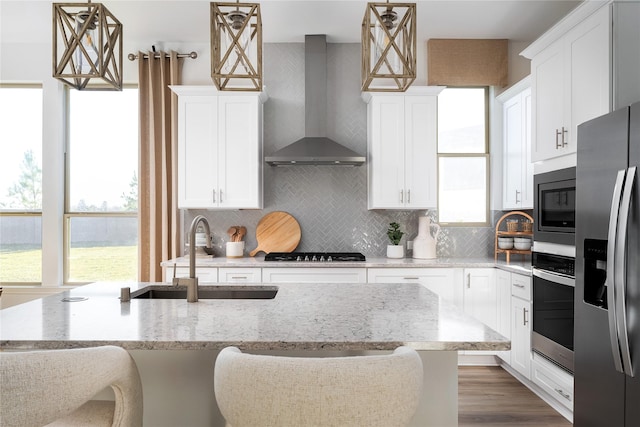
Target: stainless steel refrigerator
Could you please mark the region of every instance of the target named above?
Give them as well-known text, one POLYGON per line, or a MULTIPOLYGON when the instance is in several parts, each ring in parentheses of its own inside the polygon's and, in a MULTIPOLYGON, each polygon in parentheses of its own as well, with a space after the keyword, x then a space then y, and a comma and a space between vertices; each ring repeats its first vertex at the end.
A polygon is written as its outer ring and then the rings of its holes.
POLYGON ((578 128, 578 142, 576 184, 576 274, 574 348, 575 365, 574 380, 574 425, 578 427, 593 426, 640 427, 640 177, 640 102, 581 124, 578 128))

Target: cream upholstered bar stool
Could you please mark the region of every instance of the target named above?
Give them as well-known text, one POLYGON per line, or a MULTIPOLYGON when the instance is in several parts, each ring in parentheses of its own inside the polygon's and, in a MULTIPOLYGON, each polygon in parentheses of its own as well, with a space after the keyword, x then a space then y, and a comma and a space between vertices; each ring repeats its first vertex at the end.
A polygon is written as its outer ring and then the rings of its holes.
POLYGON ((407 426, 418 407, 423 383, 423 369, 421 360, 416 351, 404 346, 398 348, 391 354, 366 356, 317 358, 272 356, 245 354, 235 347, 227 347, 220 352, 215 363, 214 382, 216 400, 228 426, 237 427, 276 426, 280 427, 327 426, 351 426, 374 427, 407 426))
POLYGON ((29 352, 0 352, 0 425, 4 427, 51 426, 112 426, 133 427, 142 426, 142 387, 136 364, 127 351, 117 346, 103 346, 91 348, 37 351, 29 352), (114 390, 115 401, 91 400, 97 393, 109 386, 114 390))

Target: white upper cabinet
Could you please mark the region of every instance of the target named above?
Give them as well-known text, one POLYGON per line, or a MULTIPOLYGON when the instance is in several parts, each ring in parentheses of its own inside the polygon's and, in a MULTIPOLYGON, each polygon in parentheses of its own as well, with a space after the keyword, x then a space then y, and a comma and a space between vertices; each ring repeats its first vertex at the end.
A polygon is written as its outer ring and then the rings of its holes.
POLYGON ((263 204, 262 197, 263 189, 262 142, 262 104, 266 98, 266 94, 250 92, 223 93, 210 86, 172 86, 171 88, 178 96, 178 208, 221 209, 261 209, 263 204))
POLYGON ((437 94, 444 88, 440 87, 412 87, 402 94, 387 92, 381 93, 365 92, 362 97, 368 105, 367 113, 368 121, 368 209, 423 209, 437 207, 437 94))
POLYGON ((529 87, 529 77, 513 86, 514 91, 510 90, 500 95, 498 99, 503 102, 503 209, 533 209, 533 165, 531 161, 531 91, 529 87))
POLYGON ((611 23, 609 7, 601 7, 595 11, 590 9, 598 6, 589 5, 559 24, 560 28, 564 26, 571 28, 558 35, 558 29, 551 30, 551 34, 546 34, 532 47, 526 49, 522 54, 531 59, 533 128, 532 153, 532 161, 535 162, 575 153, 577 148, 577 126, 586 121, 606 113, 610 110, 610 53, 610 35, 611 23), (545 47, 540 50, 539 45, 546 43, 545 47), (548 41, 554 37, 558 37, 552 43, 548 41))

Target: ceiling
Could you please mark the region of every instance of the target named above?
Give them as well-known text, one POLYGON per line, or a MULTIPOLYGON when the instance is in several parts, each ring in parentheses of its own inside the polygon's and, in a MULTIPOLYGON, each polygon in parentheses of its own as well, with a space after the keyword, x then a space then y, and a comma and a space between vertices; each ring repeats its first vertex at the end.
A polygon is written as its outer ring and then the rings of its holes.
MULTIPOLYGON (((417 1, 418 40, 426 40, 430 38, 505 38, 518 42, 529 42, 534 40, 574 8, 581 1, 549 0, 513 0, 505 1, 463 0, 417 1)), ((331 1, 307 0, 260 0, 263 23, 264 43, 303 42, 305 34, 326 34, 329 43, 360 42, 360 27, 366 7, 366 1, 354 0, 331 1)), ((160 44, 164 42, 180 42, 209 43, 209 1, 199 0, 192 1, 102 0, 103 4, 122 22, 125 43, 160 44)), ((0 0, 0 42, 49 42, 51 38, 51 2, 42 0, 0 0)))

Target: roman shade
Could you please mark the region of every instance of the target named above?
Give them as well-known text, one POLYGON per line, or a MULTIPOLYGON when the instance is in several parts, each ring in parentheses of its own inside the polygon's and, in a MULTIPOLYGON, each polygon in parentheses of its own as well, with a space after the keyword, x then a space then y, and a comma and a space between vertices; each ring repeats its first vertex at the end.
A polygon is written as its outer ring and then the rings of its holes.
POLYGON ((428 85, 459 86, 494 86, 505 87, 508 83, 508 39, 431 39, 427 41, 428 85))

